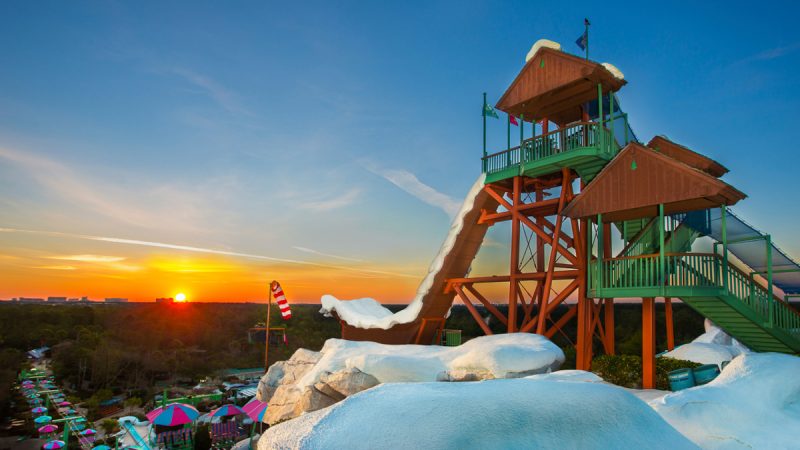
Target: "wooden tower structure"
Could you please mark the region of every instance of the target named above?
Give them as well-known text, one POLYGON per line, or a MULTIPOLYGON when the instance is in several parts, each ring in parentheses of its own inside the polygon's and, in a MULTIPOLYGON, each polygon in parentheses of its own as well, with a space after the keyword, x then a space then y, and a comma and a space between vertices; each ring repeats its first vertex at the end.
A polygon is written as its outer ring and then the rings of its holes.
POLYGON ((509 273, 500 276, 449 279, 448 286, 471 312, 486 333, 490 333, 475 309, 473 302, 479 302, 507 327, 508 332, 533 332, 551 337, 572 319, 577 318, 579 333, 576 339, 578 369, 588 369, 591 360, 593 337, 598 337, 606 353, 614 354, 614 326, 613 299, 592 299, 587 296, 586 271, 591 253, 587 219, 566 217, 564 210, 577 194, 619 151, 619 143, 614 138, 612 123, 617 119, 626 120, 614 105, 614 95, 626 82, 605 66, 555 49, 542 47, 535 52, 497 103, 496 108, 517 119, 520 131, 519 145, 491 154, 483 153, 482 169, 486 175, 485 191, 501 205, 501 211, 482 215, 479 222, 491 225, 507 220, 511 226, 509 273), (481 294, 480 286, 487 283, 506 283, 508 287, 508 315, 504 315, 481 294), (557 307, 570 298, 577 300, 559 317, 553 317, 557 307), (523 136, 526 124, 539 133, 527 139, 523 136))

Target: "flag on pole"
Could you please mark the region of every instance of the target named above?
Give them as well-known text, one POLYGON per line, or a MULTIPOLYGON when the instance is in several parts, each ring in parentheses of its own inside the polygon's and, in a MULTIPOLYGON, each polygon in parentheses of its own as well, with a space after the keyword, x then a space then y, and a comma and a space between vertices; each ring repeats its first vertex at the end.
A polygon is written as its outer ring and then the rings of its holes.
POLYGON ((576 41, 577 46, 582 50, 585 50, 588 44, 588 27, 590 24, 588 20, 589 19, 584 19, 584 23, 586 28, 584 32, 576 41))
POLYGON ((291 313, 289 304, 283 291, 279 283, 277 281, 272 284, 272 293, 280 310, 282 318, 285 320, 291 319, 291 313))
POLYGON ((484 104, 483 115, 486 117, 492 117, 498 119, 499 119, 499 117, 496 112, 494 108, 487 104, 484 104))
POLYGON ((516 118, 512 115, 508 115, 510 125, 511 124, 517 126, 519 126, 519 124, 516 118))

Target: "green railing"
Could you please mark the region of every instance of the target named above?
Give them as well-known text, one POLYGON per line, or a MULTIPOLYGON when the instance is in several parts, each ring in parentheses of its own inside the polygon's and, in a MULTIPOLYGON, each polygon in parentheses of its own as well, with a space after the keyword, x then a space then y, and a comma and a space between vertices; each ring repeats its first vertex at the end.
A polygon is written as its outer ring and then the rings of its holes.
POLYGON ((488 155, 482 158, 482 171, 489 174, 499 172, 508 168, 529 162, 542 160, 554 156, 585 148, 596 148, 601 152, 612 156, 616 148, 610 131, 596 123, 590 122, 581 122, 555 131, 528 139, 522 142, 521 146, 514 147, 507 150, 488 155))
POLYGON ((791 306, 774 295, 770 295, 767 289, 733 265, 723 263, 722 256, 715 254, 691 253, 666 253, 664 257, 664 266, 662 271, 660 254, 654 254, 604 259, 601 264, 594 263, 590 279, 590 287, 596 292, 603 292, 599 296, 608 295, 608 290, 619 289, 648 289, 651 293, 657 289, 663 289, 662 295, 684 296, 699 295, 730 295, 745 305, 760 319, 764 325, 777 327, 800 339, 800 314, 791 306))

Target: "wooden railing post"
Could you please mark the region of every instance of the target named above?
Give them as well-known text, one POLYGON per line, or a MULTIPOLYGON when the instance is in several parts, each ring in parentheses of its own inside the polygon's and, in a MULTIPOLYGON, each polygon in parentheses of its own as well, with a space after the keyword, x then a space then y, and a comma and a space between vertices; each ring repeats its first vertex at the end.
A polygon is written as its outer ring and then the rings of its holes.
POLYGON ((768 324, 771 328, 774 324, 775 306, 775 302, 773 298, 773 280, 772 253, 771 236, 766 234, 766 240, 767 274, 768 287, 767 291, 768 307, 768 324))
POLYGON ((659 203, 659 225, 658 223, 659 229, 659 280, 660 292, 663 297, 665 290, 664 286, 665 280, 665 257, 664 246, 665 242, 664 231, 664 205, 659 203))
POLYGON ((728 277, 729 273, 728 260, 727 234, 726 219, 726 206, 722 204, 721 209, 721 223, 722 231, 723 259, 722 263, 723 287, 726 293, 728 292, 729 282, 728 277))

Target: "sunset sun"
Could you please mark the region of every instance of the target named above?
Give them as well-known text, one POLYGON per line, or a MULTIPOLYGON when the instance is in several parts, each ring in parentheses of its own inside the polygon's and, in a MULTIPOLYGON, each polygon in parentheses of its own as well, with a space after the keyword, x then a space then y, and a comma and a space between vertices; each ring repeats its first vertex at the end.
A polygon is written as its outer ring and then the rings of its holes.
POLYGON ((186 295, 183 293, 178 293, 175 297, 175 301, 178 302, 185 302, 186 300, 186 295))

